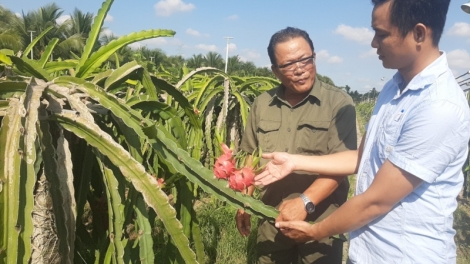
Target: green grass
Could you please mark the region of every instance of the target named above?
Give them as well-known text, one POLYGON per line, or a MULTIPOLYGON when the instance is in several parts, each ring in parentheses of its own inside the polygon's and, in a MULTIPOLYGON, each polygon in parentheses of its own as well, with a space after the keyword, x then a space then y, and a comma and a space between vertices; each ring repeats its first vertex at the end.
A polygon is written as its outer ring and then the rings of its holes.
POLYGON ((236 209, 221 202, 208 199, 203 199, 201 203, 197 208, 197 211, 206 254, 206 264, 218 263, 223 264, 227 263, 236 264, 256 263, 256 246, 257 218, 253 217, 251 219, 252 231, 250 237, 242 237, 239 233, 236 227, 235 218, 236 209))

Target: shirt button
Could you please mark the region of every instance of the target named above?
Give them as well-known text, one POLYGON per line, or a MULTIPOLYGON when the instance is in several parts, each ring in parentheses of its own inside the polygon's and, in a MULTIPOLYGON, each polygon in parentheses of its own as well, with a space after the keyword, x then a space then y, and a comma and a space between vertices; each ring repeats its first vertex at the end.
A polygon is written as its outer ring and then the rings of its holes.
POLYGON ((292 112, 295 110, 292 108, 289 110, 292 112))
POLYGON ((285 148, 285 152, 288 152, 288 148, 285 148))
POLYGON ((292 130, 289 128, 286 130, 289 132, 292 130))
POLYGON ((392 151, 392 147, 391 146, 387 146, 386 149, 387 154, 388 153, 392 151))

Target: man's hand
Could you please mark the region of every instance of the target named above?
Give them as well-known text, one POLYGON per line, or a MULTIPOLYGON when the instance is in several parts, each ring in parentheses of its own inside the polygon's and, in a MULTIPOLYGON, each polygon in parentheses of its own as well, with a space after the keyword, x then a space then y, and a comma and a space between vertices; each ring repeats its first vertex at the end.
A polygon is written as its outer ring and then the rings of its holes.
POLYGON ((247 213, 242 209, 238 209, 238 210, 235 217, 237 228, 239 232, 242 236, 247 236, 250 234, 251 230, 251 223, 250 221, 251 215, 247 213))
POLYGON ((313 240, 315 240, 314 229, 315 225, 312 225, 307 222, 303 221, 289 221, 287 222, 277 222, 276 221, 275 226, 280 229, 283 234, 290 238, 299 243, 304 243, 313 240))
POLYGON ((305 209, 305 206, 301 198, 293 198, 295 199, 286 200, 280 205, 279 210, 280 212, 277 218, 276 217, 276 222, 281 221, 293 221, 297 220, 302 221, 306 219, 307 215, 307 213, 305 209))
POLYGON ((290 154, 281 152, 275 152, 271 153, 266 153, 261 156, 266 159, 271 159, 271 161, 266 164, 264 171, 259 174, 255 177, 255 185, 261 185, 265 186, 271 183, 279 180, 283 178, 289 174, 294 170, 294 164, 292 160, 292 156, 290 154))

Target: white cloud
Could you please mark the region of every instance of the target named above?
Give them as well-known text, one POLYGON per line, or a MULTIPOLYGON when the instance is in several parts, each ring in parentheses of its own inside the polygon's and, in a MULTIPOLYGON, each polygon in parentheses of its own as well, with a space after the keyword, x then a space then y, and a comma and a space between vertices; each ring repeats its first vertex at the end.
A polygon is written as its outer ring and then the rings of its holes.
POLYGON ((339 64, 343 62, 343 59, 341 57, 337 56, 334 56, 330 57, 327 61, 328 63, 333 64, 339 64))
POLYGON ((470 68, 470 54, 465 50, 461 49, 457 49, 447 53, 447 59, 450 67, 454 70, 458 69, 469 70, 470 68))
POLYGON ((158 16, 169 16, 174 13, 179 12, 187 12, 192 10, 196 7, 191 3, 187 4, 180 0, 161 0, 156 4, 154 6, 155 10, 158 16))
POLYGON ((201 36, 200 32, 191 28, 188 28, 186 31, 187 34, 195 36, 201 36))
POLYGON ((330 64, 339 64, 343 62, 343 60, 341 57, 334 55, 333 56, 329 54, 330 53, 326 50, 321 50, 317 52, 316 53, 316 59, 321 61, 325 61, 330 64))
POLYGON ((182 49, 184 48, 184 44, 178 39, 172 38, 167 38, 159 37, 161 38, 157 38, 149 39, 133 43, 129 45, 131 48, 136 49, 143 47, 146 47, 150 49, 155 48, 156 48, 168 45, 174 46, 178 46, 182 49))
POLYGON ((340 35, 349 40, 351 40, 361 44, 365 44, 366 45, 370 44, 373 38, 374 34, 370 29, 364 27, 360 28, 354 28, 350 26, 342 24, 335 29, 334 33, 340 35))
POLYGON ((113 35, 113 32, 108 28, 106 28, 102 30, 100 34, 103 35, 109 36, 113 35))
POLYGON ((378 56, 377 54, 377 50, 375 48, 371 48, 369 51, 361 53, 360 56, 360 58, 377 57, 378 56))
MULTIPOLYGON (((255 51, 250 50, 246 49, 245 51, 244 49, 242 55, 239 55, 240 61, 244 62, 253 61, 261 57, 261 54, 255 51)), ((271 67, 270 63, 267 67, 271 67)))
POLYGON ((463 37, 470 37, 470 24, 463 22, 457 22, 449 29, 448 34, 451 35, 463 37))
POLYGON ((60 16, 60 17, 56 19, 57 24, 61 25, 62 24, 67 20, 71 18, 70 15, 64 15, 60 16))
POLYGON ((211 51, 216 52, 218 50, 216 45, 209 45, 203 44, 199 44, 195 46, 198 50, 199 49, 207 51, 211 51))
POLYGON ((226 19, 231 20, 237 20, 239 18, 238 15, 235 14, 227 17, 226 18, 226 19))
POLYGON ((325 60, 329 58, 330 56, 327 50, 321 50, 317 52, 316 53, 316 59, 319 60, 325 60))
POLYGON ((22 14, 18 13, 17 11, 15 14, 16 17, 21 18, 22 16, 22 14))
POLYGON ((113 22, 114 21, 114 17, 109 14, 108 13, 104 21, 107 22, 113 22))
POLYGON ((232 43, 229 43, 228 46, 228 51, 231 52, 236 51, 237 49, 236 44, 232 43))

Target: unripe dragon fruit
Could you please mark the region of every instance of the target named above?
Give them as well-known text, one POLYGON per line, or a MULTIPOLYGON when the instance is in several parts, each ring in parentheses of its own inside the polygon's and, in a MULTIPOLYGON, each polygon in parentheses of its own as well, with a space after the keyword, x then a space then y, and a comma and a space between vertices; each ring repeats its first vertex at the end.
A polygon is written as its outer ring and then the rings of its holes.
POLYGON ((234 190, 237 191, 243 191, 244 189, 253 185, 254 181, 255 174, 252 168, 246 167, 244 167, 239 170, 234 171, 230 177, 229 178, 229 187, 234 190))
POLYGON ((235 161, 232 156, 232 151, 227 145, 223 144, 221 144, 224 154, 222 155, 215 161, 214 166, 214 174, 216 178, 221 179, 228 179, 230 176, 235 170, 235 161))

